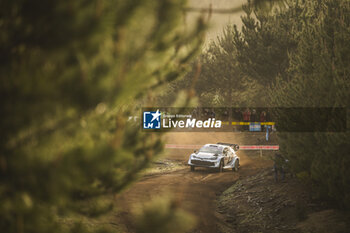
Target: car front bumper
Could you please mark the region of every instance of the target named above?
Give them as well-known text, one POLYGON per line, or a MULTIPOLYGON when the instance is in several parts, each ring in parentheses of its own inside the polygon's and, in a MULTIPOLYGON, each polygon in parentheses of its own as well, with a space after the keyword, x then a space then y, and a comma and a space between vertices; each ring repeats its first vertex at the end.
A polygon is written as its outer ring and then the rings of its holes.
POLYGON ((193 166, 200 167, 217 168, 219 167, 220 161, 207 160, 191 159, 188 161, 188 165, 193 166))

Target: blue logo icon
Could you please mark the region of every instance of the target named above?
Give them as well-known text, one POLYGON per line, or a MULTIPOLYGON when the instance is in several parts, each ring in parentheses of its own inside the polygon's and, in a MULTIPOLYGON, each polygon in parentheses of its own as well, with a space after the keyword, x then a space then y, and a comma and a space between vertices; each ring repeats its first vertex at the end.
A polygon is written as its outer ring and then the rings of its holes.
POLYGON ((158 109, 156 112, 143 112, 143 128, 146 129, 160 129, 161 125, 161 114, 158 109))

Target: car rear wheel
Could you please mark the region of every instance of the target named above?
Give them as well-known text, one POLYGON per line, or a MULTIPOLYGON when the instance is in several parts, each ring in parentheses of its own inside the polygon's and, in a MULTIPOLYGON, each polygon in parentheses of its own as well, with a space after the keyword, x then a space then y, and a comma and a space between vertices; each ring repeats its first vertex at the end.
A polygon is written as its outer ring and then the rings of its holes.
POLYGON ((220 162, 219 168, 219 172, 223 172, 224 170, 224 163, 222 159, 220 162))
POLYGON ((190 171, 195 171, 195 166, 190 166, 190 171))
POLYGON ((240 161, 236 160, 233 168, 231 169, 236 172, 239 170, 239 162, 240 161))

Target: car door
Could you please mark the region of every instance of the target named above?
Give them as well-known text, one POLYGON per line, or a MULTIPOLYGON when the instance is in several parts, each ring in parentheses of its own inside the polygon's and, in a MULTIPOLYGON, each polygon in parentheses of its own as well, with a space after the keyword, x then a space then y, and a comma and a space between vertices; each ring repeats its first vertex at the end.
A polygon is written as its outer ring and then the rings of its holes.
POLYGON ((229 148, 228 154, 228 158, 227 163, 231 163, 234 157, 234 152, 232 148, 229 148))
POLYGON ((227 165, 229 158, 229 153, 230 151, 228 147, 225 147, 223 151, 224 159, 224 165, 227 165))

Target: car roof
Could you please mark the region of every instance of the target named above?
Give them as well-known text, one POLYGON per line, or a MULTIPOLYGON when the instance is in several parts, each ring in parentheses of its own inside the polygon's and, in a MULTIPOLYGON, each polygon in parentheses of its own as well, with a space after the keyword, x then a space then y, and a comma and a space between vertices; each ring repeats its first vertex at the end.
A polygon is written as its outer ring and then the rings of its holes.
POLYGON ((225 145, 213 144, 206 144, 202 147, 213 147, 222 148, 229 147, 225 145))

